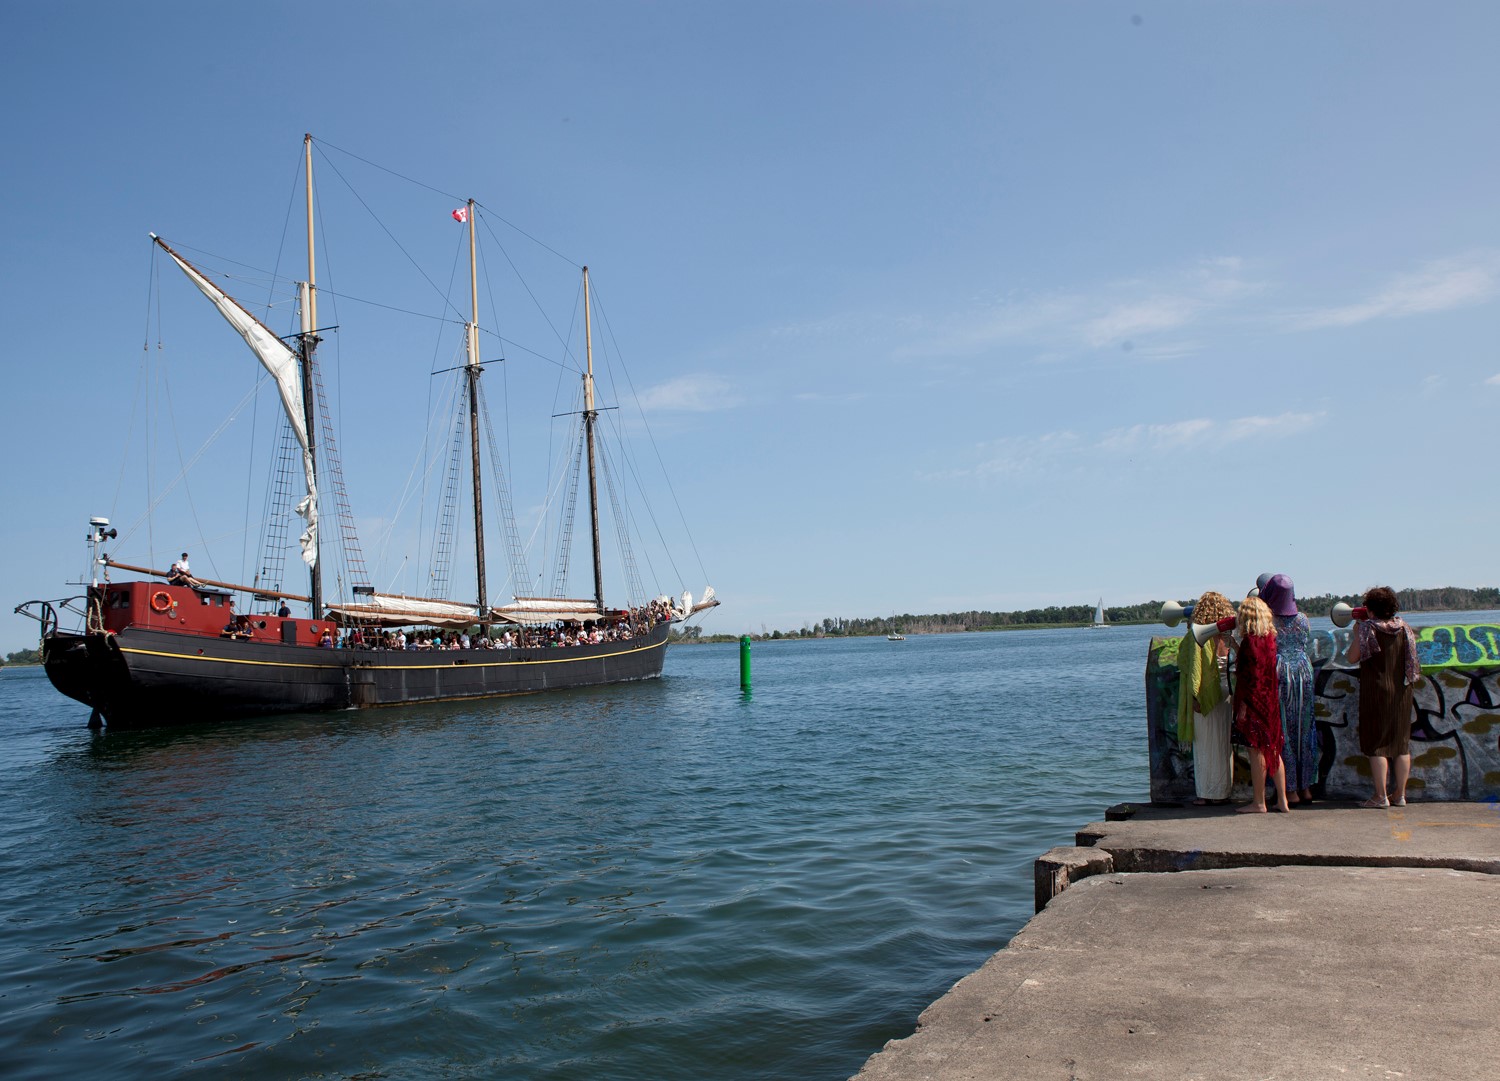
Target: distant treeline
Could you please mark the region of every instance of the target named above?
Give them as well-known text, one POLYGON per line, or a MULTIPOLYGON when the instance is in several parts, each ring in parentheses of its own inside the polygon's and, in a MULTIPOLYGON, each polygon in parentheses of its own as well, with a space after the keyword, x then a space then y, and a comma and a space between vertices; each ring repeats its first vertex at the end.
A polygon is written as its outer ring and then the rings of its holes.
MULTIPOLYGON (((1085 625, 1093 622, 1094 605, 1071 605, 1005 612, 975 610, 940 614, 921 615, 907 614, 868 618, 831 617, 793 631, 768 631, 757 637, 772 639, 814 637, 949 633, 1085 625)), ((1402 612, 1451 610, 1455 611, 1500 608, 1500 588, 1477 588, 1450 587, 1427 589, 1405 589, 1397 591, 1402 612)), ((1163 600, 1151 600, 1137 604, 1104 608, 1106 622, 1113 624, 1147 624, 1159 622, 1163 600)), ((1359 605, 1363 595, 1326 595, 1298 598, 1299 609, 1308 616, 1326 616, 1337 602, 1359 605)), ((734 636, 715 635, 711 638, 720 640, 734 636)), ((1176 598, 1185 603, 1197 598, 1176 598)))

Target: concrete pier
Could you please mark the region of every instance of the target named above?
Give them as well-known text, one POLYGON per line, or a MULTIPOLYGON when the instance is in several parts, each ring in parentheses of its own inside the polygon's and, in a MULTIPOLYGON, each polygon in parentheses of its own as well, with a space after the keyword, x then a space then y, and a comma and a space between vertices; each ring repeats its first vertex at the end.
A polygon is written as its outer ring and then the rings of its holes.
POLYGON ((1287 814, 1236 815, 1231 808, 1123 808, 1079 831, 1078 845, 1052 850, 1037 863, 1039 913, 1008 945, 921 1014, 914 1035, 888 1043, 857 1074, 858 1081, 953 1081, 984 1078, 1152 1079, 1493 1078, 1500 1074, 1500 807, 1492 803, 1435 803, 1380 810, 1314 803, 1287 814))

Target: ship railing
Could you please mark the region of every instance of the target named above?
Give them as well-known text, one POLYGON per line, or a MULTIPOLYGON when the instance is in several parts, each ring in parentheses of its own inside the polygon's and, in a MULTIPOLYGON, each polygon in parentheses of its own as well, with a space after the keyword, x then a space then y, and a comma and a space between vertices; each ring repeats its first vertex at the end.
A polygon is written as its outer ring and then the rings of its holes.
POLYGON ((40 635, 43 640, 58 631, 61 614, 71 615, 77 619, 76 630, 69 633, 82 633, 88 622, 87 599, 86 594, 72 597, 48 600, 31 600, 16 606, 13 610, 15 614, 23 615, 36 620, 41 624, 40 635))

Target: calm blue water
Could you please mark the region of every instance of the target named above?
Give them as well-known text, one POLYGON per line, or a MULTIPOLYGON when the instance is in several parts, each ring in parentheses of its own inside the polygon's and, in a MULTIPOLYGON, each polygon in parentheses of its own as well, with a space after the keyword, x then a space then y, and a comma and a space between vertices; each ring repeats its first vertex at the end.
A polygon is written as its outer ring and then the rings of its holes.
POLYGON ((1151 627, 756 644, 753 696, 738 691, 738 646, 674 647, 658 683, 480 703, 290 718, 169 732, 90 735, 86 710, 55 693, 38 669, 0 671, 0 1062, 8 1079, 57 1075, 370 1078, 845 1079, 888 1039, 910 1034, 919 1011, 1011 937, 1032 914, 1032 859, 1119 800, 1145 798, 1148 787, 1142 677, 1151 627))

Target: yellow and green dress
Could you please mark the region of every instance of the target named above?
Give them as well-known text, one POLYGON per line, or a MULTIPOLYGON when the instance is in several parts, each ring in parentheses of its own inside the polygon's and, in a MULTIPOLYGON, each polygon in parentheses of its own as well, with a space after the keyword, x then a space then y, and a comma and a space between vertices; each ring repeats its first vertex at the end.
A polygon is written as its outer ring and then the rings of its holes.
POLYGON ((1178 740, 1192 743, 1195 790, 1201 800, 1229 799, 1233 780, 1233 753, 1231 743, 1232 706, 1225 684, 1226 661, 1218 656, 1216 638, 1200 646, 1192 638, 1190 625, 1178 652, 1179 682, 1178 740))

